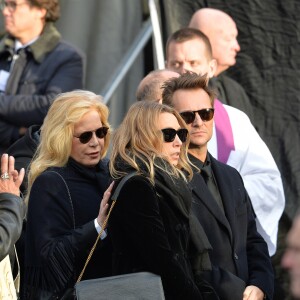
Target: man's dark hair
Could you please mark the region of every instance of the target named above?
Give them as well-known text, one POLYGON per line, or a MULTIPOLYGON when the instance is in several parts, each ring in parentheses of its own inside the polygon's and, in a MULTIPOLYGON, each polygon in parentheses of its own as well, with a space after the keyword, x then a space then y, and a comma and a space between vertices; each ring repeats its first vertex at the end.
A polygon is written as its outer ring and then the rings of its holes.
POLYGON ((166 55, 168 58, 168 52, 169 46, 171 42, 180 43, 195 39, 200 39, 205 45, 205 46, 207 53, 207 57, 212 60, 212 48, 210 42, 208 38, 204 33, 197 29, 193 28, 183 28, 178 30, 169 36, 169 37, 166 44, 166 55))
POLYGON ((167 81, 163 85, 163 92, 162 96, 163 100, 163 104, 165 104, 173 107, 173 97, 174 93, 178 90, 192 90, 203 89, 208 95, 210 99, 213 108, 214 100, 216 95, 207 85, 207 74, 201 75, 196 74, 198 73, 191 72, 187 72, 176 78, 173 78, 167 81))
POLYGON ((30 5, 35 7, 42 8, 46 9, 47 11, 45 19, 46 22, 54 22, 58 20, 60 16, 60 9, 59 0, 27 0, 30 5))

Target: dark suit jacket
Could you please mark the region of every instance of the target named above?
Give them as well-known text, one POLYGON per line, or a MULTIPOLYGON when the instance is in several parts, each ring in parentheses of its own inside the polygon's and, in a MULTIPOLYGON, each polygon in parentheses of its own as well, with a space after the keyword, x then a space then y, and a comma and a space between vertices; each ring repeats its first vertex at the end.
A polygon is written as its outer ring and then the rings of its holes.
MULTIPOLYGON (((213 248, 210 257, 212 264, 228 271, 245 281, 246 285, 253 285, 259 287, 267 295, 267 299, 273 299, 273 273, 270 259, 266 243, 256 230, 255 218, 249 197, 246 191, 241 177, 237 170, 218 161, 210 155, 212 169, 221 195, 224 206, 225 215, 221 210, 207 188, 200 173, 195 172, 191 184, 193 195, 192 209, 203 227, 213 248)), ((195 162, 196 158, 190 155, 190 161, 195 162)))

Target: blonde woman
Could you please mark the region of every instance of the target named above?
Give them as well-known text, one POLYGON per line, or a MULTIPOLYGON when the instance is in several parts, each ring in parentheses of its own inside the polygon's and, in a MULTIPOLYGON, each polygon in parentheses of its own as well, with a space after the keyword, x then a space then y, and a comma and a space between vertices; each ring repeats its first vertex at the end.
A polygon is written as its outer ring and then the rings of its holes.
MULTIPOLYGON (((108 119, 108 108, 101 102, 102 98, 91 92, 78 90, 59 95, 51 106, 41 129, 39 146, 30 167, 28 194, 26 199, 28 203, 28 211, 26 231, 25 260, 24 299, 60 299, 68 288, 73 287, 100 229, 107 211, 107 202, 112 185, 104 195, 110 180, 107 163, 104 157, 108 149, 110 134, 108 119)), ((85 273, 85 279, 110 275, 109 244, 105 238, 97 250, 100 254, 95 253, 85 273)))
MULTIPOLYGON (((189 138, 185 123, 173 108, 153 102, 141 101, 133 105, 129 110, 122 123, 113 136, 110 166, 111 175, 117 180, 116 185, 123 176, 134 171, 138 173, 126 182, 121 191, 109 221, 109 231, 113 246, 113 274, 120 274, 144 271, 152 272, 161 276, 166 299, 204 299, 201 287, 196 285, 189 257, 189 239, 190 235, 189 216, 191 201, 191 193, 186 182, 192 177, 192 171, 187 159, 187 149, 189 138)), ((208 299, 219 299, 213 295, 208 299)), ((210 288, 206 285, 206 290, 210 288)))

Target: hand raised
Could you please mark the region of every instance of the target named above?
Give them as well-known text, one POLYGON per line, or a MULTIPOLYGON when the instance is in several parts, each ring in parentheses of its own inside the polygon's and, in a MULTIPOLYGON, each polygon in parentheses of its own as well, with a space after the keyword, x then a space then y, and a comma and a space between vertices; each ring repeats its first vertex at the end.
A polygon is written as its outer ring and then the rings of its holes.
POLYGON ((108 202, 110 198, 112 189, 114 185, 114 182, 112 182, 105 192, 104 194, 101 202, 100 205, 99 213, 97 219, 98 224, 102 227, 105 219, 106 219, 109 210, 109 206, 108 202))
POLYGON ((18 196, 20 195, 20 191, 19 189, 24 178, 25 172, 24 168, 22 168, 19 173, 15 168, 14 163, 15 165, 15 160, 13 156, 8 156, 8 154, 3 154, 1 158, 1 166, 0 189, 0 193, 11 193, 18 196))

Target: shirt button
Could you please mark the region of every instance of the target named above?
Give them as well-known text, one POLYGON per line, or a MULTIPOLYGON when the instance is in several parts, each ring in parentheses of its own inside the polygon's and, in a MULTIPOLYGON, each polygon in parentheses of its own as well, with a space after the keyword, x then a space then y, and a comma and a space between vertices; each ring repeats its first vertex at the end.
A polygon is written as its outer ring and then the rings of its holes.
POLYGON ((237 260, 238 260, 238 256, 235 252, 234 254, 234 258, 237 260))

